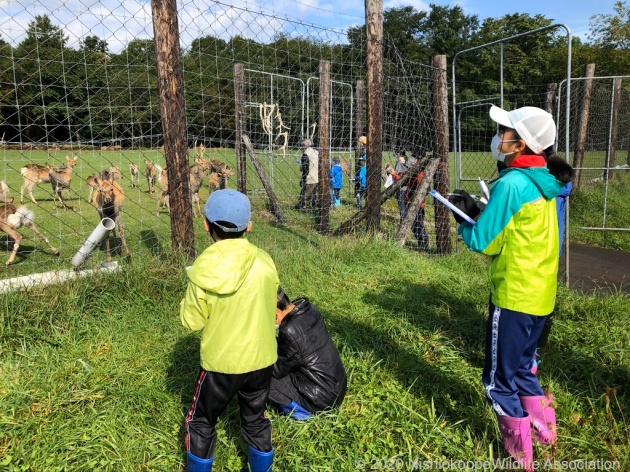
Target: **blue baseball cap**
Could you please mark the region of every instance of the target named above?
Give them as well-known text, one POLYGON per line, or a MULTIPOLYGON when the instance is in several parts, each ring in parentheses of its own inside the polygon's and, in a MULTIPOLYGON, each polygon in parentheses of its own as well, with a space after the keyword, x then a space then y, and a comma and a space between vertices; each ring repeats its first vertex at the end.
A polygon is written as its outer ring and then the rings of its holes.
POLYGON ((225 232, 240 232, 246 230, 251 219, 251 205, 247 196, 240 192, 230 189, 224 189, 213 192, 208 199, 205 206, 205 215, 209 222, 216 225, 225 232), (219 222, 230 223, 236 227, 225 227, 219 222))

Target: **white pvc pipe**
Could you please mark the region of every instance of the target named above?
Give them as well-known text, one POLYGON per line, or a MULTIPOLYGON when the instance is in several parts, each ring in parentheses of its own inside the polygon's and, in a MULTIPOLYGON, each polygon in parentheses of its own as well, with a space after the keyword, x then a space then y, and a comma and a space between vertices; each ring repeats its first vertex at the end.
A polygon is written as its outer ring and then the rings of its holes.
POLYGON ((87 270, 66 270, 41 273, 7 279, 0 281, 0 294, 4 294, 12 291, 21 290, 27 290, 39 287, 60 283, 78 278, 87 276, 102 272, 114 272, 118 270, 118 266, 115 262, 112 266, 106 267, 101 266, 100 268, 87 270))
POLYGON ((80 268, 89 258, 103 240, 109 233, 109 232, 115 228, 115 221, 107 217, 102 219, 98 226, 93 231, 86 241, 72 259, 72 263, 76 269, 80 268))

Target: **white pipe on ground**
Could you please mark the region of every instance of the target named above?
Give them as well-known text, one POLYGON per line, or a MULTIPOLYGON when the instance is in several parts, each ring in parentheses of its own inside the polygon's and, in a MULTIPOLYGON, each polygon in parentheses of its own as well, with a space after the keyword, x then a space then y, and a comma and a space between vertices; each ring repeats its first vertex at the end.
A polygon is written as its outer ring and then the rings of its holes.
POLYGON ((94 251, 108 234, 115 228, 115 222, 110 218, 103 218, 97 227, 93 231, 86 241, 72 259, 72 263, 75 268, 78 269, 87 261, 94 251))
POLYGON ((107 266, 89 270, 69 270, 53 271, 6 279, 0 281, 0 294, 18 290, 26 290, 42 286, 50 285, 63 282, 81 277, 95 274, 99 272, 114 272, 118 270, 118 265, 115 261, 107 266))

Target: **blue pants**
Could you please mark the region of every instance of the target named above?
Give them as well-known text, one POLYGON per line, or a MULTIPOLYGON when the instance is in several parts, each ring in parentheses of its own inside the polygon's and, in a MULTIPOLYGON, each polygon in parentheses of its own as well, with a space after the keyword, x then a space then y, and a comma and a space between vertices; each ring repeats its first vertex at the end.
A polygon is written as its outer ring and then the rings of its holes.
POLYGON ((543 330, 547 316, 535 316, 497 307, 491 301, 486 336, 486 355, 483 379, 487 397, 497 415, 519 418, 525 417, 518 396, 539 396, 544 395, 537 376, 531 372, 531 363, 537 346, 538 340, 543 330))
POLYGON ((398 203, 400 214, 401 223, 404 218, 405 218, 407 211, 407 206, 405 202, 405 195, 407 191, 407 187, 399 189, 398 196, 398 203))

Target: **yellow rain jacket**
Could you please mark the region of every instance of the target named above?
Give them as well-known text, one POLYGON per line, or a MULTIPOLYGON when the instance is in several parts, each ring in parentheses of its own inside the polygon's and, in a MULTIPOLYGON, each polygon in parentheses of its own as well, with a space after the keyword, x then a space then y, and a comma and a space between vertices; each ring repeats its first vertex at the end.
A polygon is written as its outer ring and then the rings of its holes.
POLYGON ((184 326, 195 331, 202 330, 201 343, 201 366, 204 370, 228 374, 241 374, 261 369, 274 364, 277 359, 276 331, 275 327, 277 296, 279 280, 275 265, 270 256, 244 238, 218 241, 206 249, 196 260, 188 272, 189 283, 186 294, 180 305, 180 317, 184 326))

